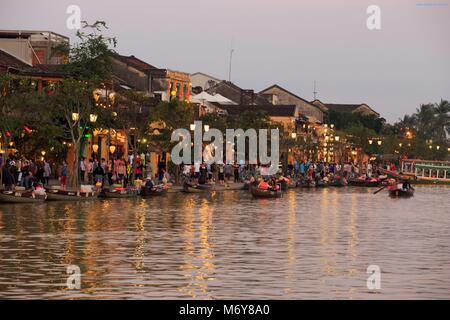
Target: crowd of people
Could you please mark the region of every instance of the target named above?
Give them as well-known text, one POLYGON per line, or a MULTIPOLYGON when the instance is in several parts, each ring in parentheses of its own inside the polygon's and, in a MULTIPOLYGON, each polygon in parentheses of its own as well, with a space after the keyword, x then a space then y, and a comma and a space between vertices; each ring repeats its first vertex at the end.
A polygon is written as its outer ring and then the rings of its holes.
MULTIPOLYGON (((107 185, 120 184, 125 188, 131 183, 134 168, 134 178, 138 181, 150 181, 155 184, 160 183, 175 182, 171 175, 167 172, 165 164, 158 165, 157 172, 153 173, 150 161, 146 161, 139 156, 134 160, 132 155, 126 159, 124 158, 107 160, 103 158, 99 160, 95 158, 86 159, 82 157, 79 164, 80 174, 79 178, 80 184, 96 185, 100 187, 107 185)), ((15 186, 20 186, 30 190, 39 184, 48 187, 52 179, 58 180, 62 189, 66 190, 69 177, 68 164, 64 160, 60 164, 50 163, 45 159, 35 160, 15 157, 11 155, 6 157, 0 155, 1 180, 6 189, 11 189, 15 186)), ((302 182, 315 181, 331 181, 337 178, 346 180, 363 176, 369 178, 381 176, 380 168, 395 171, 396 167, 394 163, 387 162, 383 163, 366 162, 359 165, 349 162, 340 163, 305 160, 290 162, 284 170, 280 169, 278 178, 283 177, 302 182)), ((222 185, 231 182, 246 182, 252 178, 263 177, 267 183, 270 182, 269 167, 262 165, 253 165, 246 163, 216 163, 210 164, 197 162, 193 164, 182 164, 179 169, 182 180, 188 180, 200 184, 217 183, 222 185)))
MULTIPOLYGON (((359 165, 351 162, 338 163, 307 160, 295 162, 289 163, 285 170, 279 169, 278 178, 286 178, 293 179, 297 181, 329 181, 336 178, 348 180, 364 176, 368 179, 382 175, 379 168, 395 171, 396 167, 394 163, 387 162, 383 163, 371 162, 366 162, 359 165)), ((266 182, 270 182, 268 166, 260 165, 252 165, 244 163, 230 163, 210 164, 197 162, 193 164, 181 164, 181 171, 184 178, 199 184, 217 183, 224 184, 227 182, 244 182, 249 181, 251 177, 255 178, 259 177, 263 177, 266 182)))
MULTIPOLYGON (((31 189, 35 189, 39 186, 41 187, 49 185, 49 182, 55 169, 56 168, 44 159, 42 160, 36 161, 29 159, 24 158, 26 157, 18 158, 11 155, 7 157, 0 156, 1 180, 6 190, 10 190, 17 186, 22 187, 28 190, 31 189)), ((61 172, 64 173, 64 168, 61 172)), ((66 163, 65 168, 67 168, 66 163)))

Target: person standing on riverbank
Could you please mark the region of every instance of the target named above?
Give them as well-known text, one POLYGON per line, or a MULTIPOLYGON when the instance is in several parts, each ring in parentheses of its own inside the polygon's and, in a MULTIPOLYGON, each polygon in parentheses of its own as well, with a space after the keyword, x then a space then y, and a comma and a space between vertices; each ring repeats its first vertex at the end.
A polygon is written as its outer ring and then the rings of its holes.
POLYGON ((67 186, 68 170, 67 164, 66 161, 63 160, 62 167, 60 175, 60 180, 61 188, 62 190, 66 190, 67 186))
POLYGON ((80 180, 83 185, 85 181, 86 169, 86 164, 85 160, 87 160, 83 157, 81 157, 80 162, 80 180))
POLYGON ((92 158, 90 158, 88 162, 87 169, 88 178, 88 182, 91 186, 94 182, 93 181, 93 175, 94 163, 92 158))
POLYGON ((0 188, 2 187, 3 183, 3 171, 4 161, 3 154, 0 154, 0 188))
POLYGON ((51 174, 51 168, 49 163, 45 160, 44 161, 44 171, 43 175, 44 181, 44 185, 47 186, 49 185, 49 181, 51 174))

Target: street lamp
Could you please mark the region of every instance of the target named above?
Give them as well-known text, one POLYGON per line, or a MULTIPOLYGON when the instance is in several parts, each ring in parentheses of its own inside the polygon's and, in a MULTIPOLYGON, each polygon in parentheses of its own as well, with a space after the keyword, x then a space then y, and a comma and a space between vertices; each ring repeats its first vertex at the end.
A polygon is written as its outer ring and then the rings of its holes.
POLYGON ((207 132, 209 131, 210 127, 209 125, 204 125, 204 131, 207 132))
POLYGON ((191 124, 190 126, 190 130, 193 131, 195 130, 196 126, 195 124, 191 124))
POLYGON ((382 140, 378 140, 377 142, 380 147, 382 143, 382 140))
POLYGON ((373 144, 373 140, 371 139, 369 139, 368 142, 371 146, 373 144))
POLYGON ((74 121, 78 121, 79 119, 79 113, 74 113, 76 112, 72 113, 72 120, 74 121))
POLYGON ((340 138, 339 136, 335 136, 335 141, 338 142, 339 142, 340 138))
POLYGON ((98 116, 99 115, 94 114, 90 114, 90 122, 92 123, 96 123, 98 116))
POLYGON ((436 146, 436 149, 439 150, 440 148, 440 146, 436 146))
POLYGON ((42 156, 45 156, 46 155, 46 151, 44 150, 41 151, 42 156))
POLYGON ((296 132, 292 132, 291 135, 292 139, 296 139, 297 137, 297 136, 296 132))

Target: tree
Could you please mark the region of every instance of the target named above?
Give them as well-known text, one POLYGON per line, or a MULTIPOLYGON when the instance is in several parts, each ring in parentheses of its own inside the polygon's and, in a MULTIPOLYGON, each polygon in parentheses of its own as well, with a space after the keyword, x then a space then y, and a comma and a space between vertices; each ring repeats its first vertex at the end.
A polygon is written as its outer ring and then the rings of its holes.
POLYGON ((112 112, 102 108, 95 102, 93 94, 95 90, 109 81, 112 69, 110 59, 115 52, 109 47, 115 47, 116 43, 115 38, 105 37, 101 33, 106 27, 104 22, 99 21, 89 26, 85 21, 82 30, 77 32, 77 36, 80 42, 68 49, 70 60, 68 64, 62 66, 62 70, 69 76, 58 84, 54 94, 50 98, 52 110, 62 121, 66 130, 66 133, 72 142, 74 151, 73 175, 71 181, 71 186, 78 190, 79 186, 79 162, 81 142, 84 137, 86 131, 90 125, 91 115, 96 116, 101 123, 103 114, 112 112), (90 33, 85 33, 86 28, 90 33))
MULTIPOLYGON (((128 141, 129 147, 133 152, 133 159, 137 158, 139 146, 139 142, 144 140, 145 135, 149 133, 149 128, 150 112, 152 105, 152 100, 147 93, 132 90, 128 90, 120 93, 115 109, 116 115, 113 121, 114 126, 123 130, 126 135, 128 141)), ((136 161, 133 161, 132 181, 135 179, 136 161)))
POLYGON ((441 99, 440 103, 434 103, 435 121, 435 134, 436 140, 442 143, 447 140, 447 134, 450 134, 450 102, 441 99))
POLYGON ((173 131, 180 128, 189 129, 191 124, 196 120, 196 111, 191 104, 174 99, 169 102, 162 102, 152 109, 149 117, 151 128, 155 131, 157 130, 158 134, 152 136, 153 142, 159 146, 163 150, 169 152, 176 143, 171 142, 171 135, 173 131))

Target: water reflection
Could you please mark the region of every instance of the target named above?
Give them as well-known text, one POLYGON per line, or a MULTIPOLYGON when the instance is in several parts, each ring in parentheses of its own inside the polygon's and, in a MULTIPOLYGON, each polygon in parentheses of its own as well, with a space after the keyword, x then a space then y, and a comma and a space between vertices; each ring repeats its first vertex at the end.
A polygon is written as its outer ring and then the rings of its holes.
POLYGON ((390 199, 384 194, 372 195, 372 190, 352 188, 289 191, 282 199, 252 199, 250 195, 237 192, 226 192, 203 195, 170 194, 166 197, 151 199, 122 199, 83 203, 46 203, 38 205, 0 205, 0 298, 59 298, 68 299, 91 298, 171 298, 194 299, 263 298, 341 298, 346 299, 379 298, 449 298, 450 272, 446 267, 450 261, 449 208, 449 203, 441 200, 449 197, 450 187, 418 187, 414 199, 390 199), (382 268, 382 290, 376 293, 366 289, 366 268, 373 263, 382 268), (67 265, 78 265, 82 272, 82 288, 78 291, 68 290, 65 285, 67 265))

